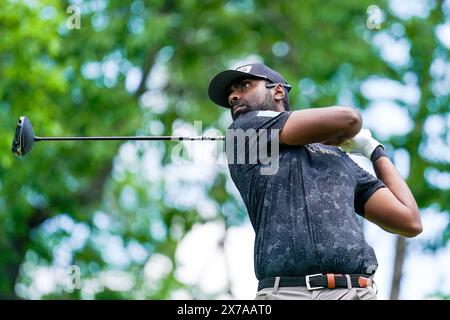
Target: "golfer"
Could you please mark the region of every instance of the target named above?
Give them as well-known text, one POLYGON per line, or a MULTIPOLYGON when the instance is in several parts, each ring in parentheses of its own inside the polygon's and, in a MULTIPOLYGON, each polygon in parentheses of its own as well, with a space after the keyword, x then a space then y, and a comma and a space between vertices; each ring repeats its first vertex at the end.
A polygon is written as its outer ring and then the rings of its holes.
POLYGON ((233 148, 237 158, 245 155, 246 161, 233 161, 228 163, 231 176, 244 201, 255 233, 254 254, 254 265, 256 277, 259 281, 256 299, 359 299, 364 300, 377 299, 372 279, 378 265, 374 250, 365 241, 361 222, 358 215, 376 224, 385 230, 406 237, 414 237, 422 231, 422 227, 418 207, 409 188, 385 153, 383 146, 371 136, 370 131, 363 129, 361 116, 357 110, 343 106, 336 106, 290 111, 288 94, 291 87, 279 73, 260 63, 256 63, 218 73, 211 81, 208 92, 210 99, 220 106, 230 109, 234 121, 227 132, 227 148, 233 148), (349 157, 348 153, 359 154, 371 159, 377 178, 362 169, 349 157), (263 171, 268 165, 269 150, 272 158, 276 156, 278 163, 276 170, 263 171), (256 144, 258 150, 267 149, 267 153, 256 152, 257 161, 250 161, 256 144), (245 149, 238 145, 244 140, 238 138, 239 134, 245 134, 245 149))

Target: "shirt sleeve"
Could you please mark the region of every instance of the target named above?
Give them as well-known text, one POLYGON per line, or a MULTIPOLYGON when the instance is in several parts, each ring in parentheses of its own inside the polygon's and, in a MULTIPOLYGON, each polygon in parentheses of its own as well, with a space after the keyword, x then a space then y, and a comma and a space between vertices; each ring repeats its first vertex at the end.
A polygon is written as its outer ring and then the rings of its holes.
POLYGON ((279 141, 279 135, 291 113, 292 112, 278 112, 265 110, 263 111, 254 111, 248 112, 240 116, 237 120, 233 122, 227 132, 225 148, 227 152, 227 159, 232 160, 232 164, 242 164, 246 167, 263 163, 272 155, 272 146, 281 147, 279 141), (273 140, 278 138, 278 142, 273 140))
POLYGON ((230 127, 230 129, 242 129, 244 130, 253 129, 257 130, 264 129, 268 130, 273 129, 281 131, 285 123, 289 117, 291 113, 288 111, 280 112, 265 110, 261 111, 255 111, 249 112, 239 117, 230 127))
POLYGON ((357 180, 357 183, 355 191, 355 200, 354 202, 355 212, 361 216, 364 217, 365 214, 364 209, 365 204, 375 191, 381 188, 386 187, 384 183, 380 180, 362 168, 356 163, 352 160, 355 168, 355 172, 357 180))
MULTIPOLYGON (((237 118, 232 124, 227 131, 225 147, 227 160, 231 175, 233 180, 241 194, 244 201, 248 204, 258 198, 253 195, 255 189, 251 186, 260 175, 266 168, 270 168, 274 157, 279 157, 272 150, 271 146, 275 144, 275 132, 279 135, 291 113, 292 112, 256 111, 252 111, 244 114, 237 118), (261 142, 266 148, 266 152, 260 152, 261 142)), ((278 140, 278 146, 281 150, 281 145, 278 140)), ((270 174, 270 169, 268 171, 263 174, 270 174)))

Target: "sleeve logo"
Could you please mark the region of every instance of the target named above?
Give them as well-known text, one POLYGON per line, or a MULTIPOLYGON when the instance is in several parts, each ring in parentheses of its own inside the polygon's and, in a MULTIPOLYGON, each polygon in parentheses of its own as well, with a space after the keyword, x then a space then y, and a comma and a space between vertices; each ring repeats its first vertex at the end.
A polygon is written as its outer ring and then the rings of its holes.
POLYGON ((257 114, 258 117, 274 117, 280 114, 281 112, 272 111, 268 110, 264 110, 266 111, 259 111, 257 114))

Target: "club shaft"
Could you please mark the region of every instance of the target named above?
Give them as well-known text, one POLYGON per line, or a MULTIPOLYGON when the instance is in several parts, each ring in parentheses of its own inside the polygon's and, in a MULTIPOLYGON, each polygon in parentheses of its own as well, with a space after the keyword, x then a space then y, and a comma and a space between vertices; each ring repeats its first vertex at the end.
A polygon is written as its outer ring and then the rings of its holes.
POLYGON ((113 140, 111 141, 120 140, 124 141, 129 140, 162 141, 206 141, 225 140, 225 136, 213 136, 215 137, 207 136, 105 136, 99 137, 92 136, 88 137, 34 137, 34 141, 98 141, 113 140))

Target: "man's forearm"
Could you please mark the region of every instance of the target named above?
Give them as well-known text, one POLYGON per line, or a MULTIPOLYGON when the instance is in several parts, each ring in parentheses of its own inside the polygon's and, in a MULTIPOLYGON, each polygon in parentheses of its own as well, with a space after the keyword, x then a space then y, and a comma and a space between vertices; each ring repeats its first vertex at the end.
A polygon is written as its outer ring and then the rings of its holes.
POLYGON ((400 202, 409 209, 410 209, 414 219, 420 220, 419 210, 416 202, 413 195, 408 186, 399 173, 393 164, 388 158, 383 156, 377 159, 373 164, 374 169, 377 176, 389 189, 400 202))
POLYGON ((354 136, 360 131, 362 124, 362 119, 360 114, 357 110, 347 107, 337 106, 332 107, 305 109, 292 112, 283 129, 280 133, 280 141, 285 144, 290 145, 303 145, 311 143, 326 142, 336 145, 354 136))

